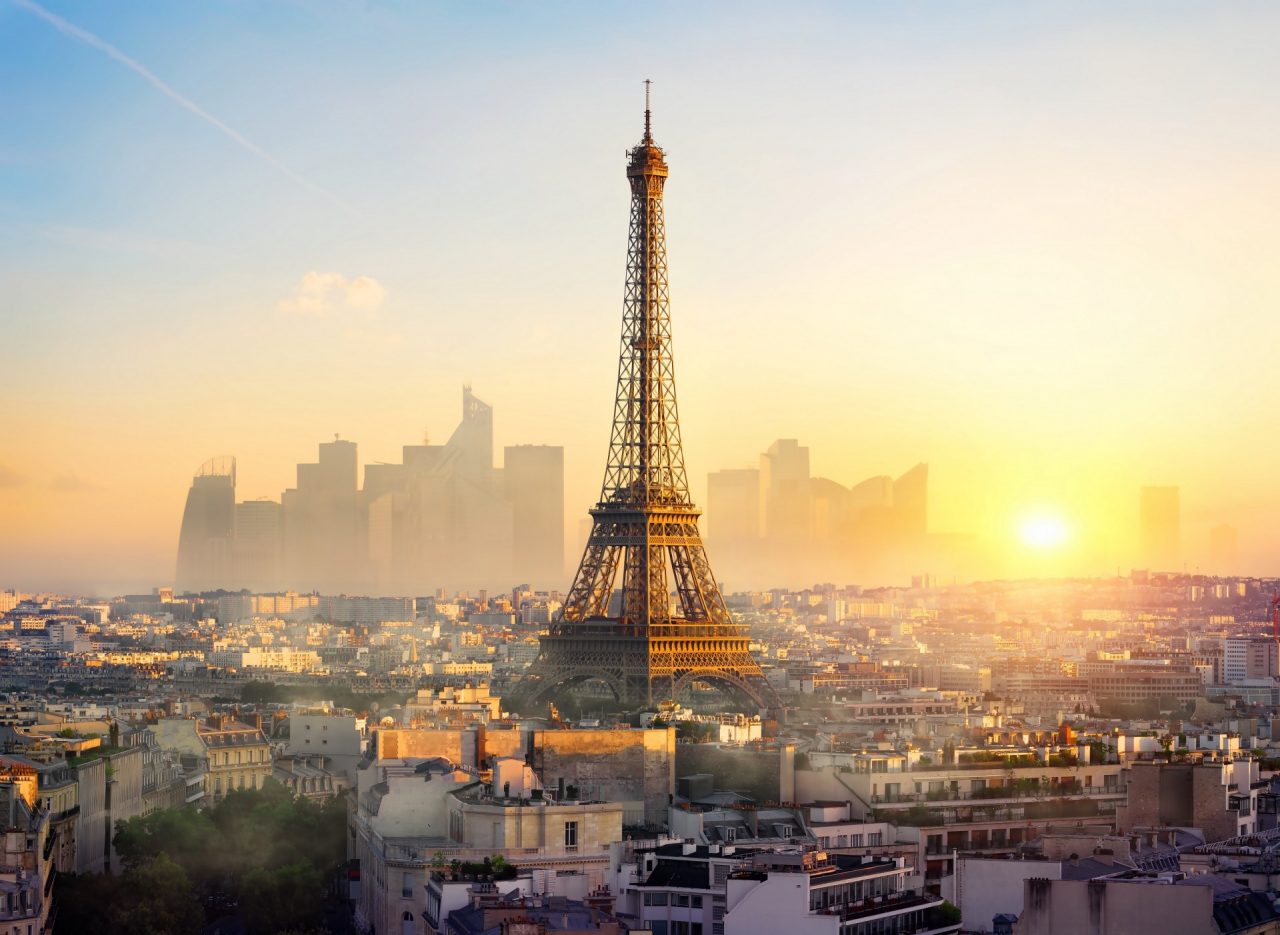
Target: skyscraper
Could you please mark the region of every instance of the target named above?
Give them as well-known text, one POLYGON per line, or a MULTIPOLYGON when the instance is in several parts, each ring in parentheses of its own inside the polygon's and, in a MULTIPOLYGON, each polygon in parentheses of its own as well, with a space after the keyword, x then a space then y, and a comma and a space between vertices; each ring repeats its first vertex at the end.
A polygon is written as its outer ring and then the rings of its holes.
MULTIPOLYGON (((508 584, 512 569, 513 535, 513 507, 504 488, 504 472, 493 466, 493 409, 464 385, 462 397, 462 418, 445 445, 405 445, 401 464, 367 465, 362 497, 365 511, 367 554, 373 586, 383 592, 414 593, 434 587, 465 589, 508 584)), ((543 492, 545 497, 560 497, 562 522, 563 482, 543 492)))
POLYGON ((1143 562, 1153 571, 1177 571, 1180 559, 1180 507, 1179 488, 1175 486, 1150 486, 1141 488, 1140 505, 1140 540, 1143 562))
POLYGON ((800 446, 797 439, 779 439, 773 443, 760 458, 760 475, 762 513, 762 532, 773 543, 793 547, 809 543, 812 533, 809 448, 800 446))
POLYGON ((710 473, 707 479, 707 540, 718 548, 735 548, 747 542, 753 549, 761 531, 761 491, 760 470, 752 468, 726 469, 710 473))
POLYGON ((235 486, 236 464, 234 457, 218 457, 205 462, 194 477, 187 498, 180 531, 175 585, 179 591, 198 591, 234 586, 232 553, 235 525, 235 486))
POLYGON ((928 465, 921 462, 893 481, 893 511, 895 532, 907 540, 921 540, 927 535, 928 465))
POLYGON ((360 526, 357 505, 357 447, 355 442, 336 439, 331 442, 320 443, 318 462, 297 464, 297 487, 285 491, 282 498, 284 574, 288 585, 299 590, 320 589, 338 591, 358 588, 362 581, 359 541, 360 526))
POLYGON ((513 571, 539 588, 558 585, 564 573, 565 546, 564 539, 564 448, 556 446, 521 445, 505 447, 503 474, 507 499, 512 513, 513 571))
POLYGON ((242 502, 235 505, 234 558, 234 587, 258 591, 267 591, 278 587, 280 581, 281 507, 278 502, 262 499, 242 502))

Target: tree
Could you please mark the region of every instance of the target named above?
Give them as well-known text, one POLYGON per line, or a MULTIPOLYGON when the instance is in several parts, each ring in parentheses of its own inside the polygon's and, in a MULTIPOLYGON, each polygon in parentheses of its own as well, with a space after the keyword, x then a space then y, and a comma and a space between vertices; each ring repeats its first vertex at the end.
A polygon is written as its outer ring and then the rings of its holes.
MULTIPOLYGON (((120 900, 118 890, 129 883, 129 875, 156 871, 167 863, 181 871, 188 890, 217 904, 240 902, 252 935, 271 935, 284 928, 309 928, 321 925, 326 879, 345 859, 346 812, 344 803, 336 798, 321 806, 303 797, 294 798, 283 785, 269 780, 262 789, 233 791, 208 812, 189 809, 164 810, 117 824, 114 844, 128 870, 126 876, 103 884, 102 891, 78 882, 69 884, 72 904, 87 898, 91 905, 129 905, 128 899, 120 900)), ((92 926, 67 925, 69 931, 98 931, 102 934, 154 930, 130 926, 118 929, 91 919, 92 926)))
POLYGON ((301 861, 271 869, 258 867, 245 874, 240 886, 241 903, 249 935, 270 935, 288 928, 317 928, 323 920, 323 878, 319 871, 308 862, 301 861))
POLYGON ((125 872, 108 903, 98 908, 106 910, 106 931, 127 932, 132 935, 182 935, 205 928, 205 914, 193 892, 185 871, 164 853, 139 867, 125 872))

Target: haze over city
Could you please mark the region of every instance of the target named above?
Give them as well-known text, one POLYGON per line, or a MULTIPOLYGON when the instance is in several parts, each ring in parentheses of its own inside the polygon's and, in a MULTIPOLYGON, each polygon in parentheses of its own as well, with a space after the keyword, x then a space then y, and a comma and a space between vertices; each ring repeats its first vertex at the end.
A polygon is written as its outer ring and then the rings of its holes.
MULTIPOLYGON (((576 562, 577 525, 597 498, 615 370, 627 193, 617 174, 622 148, 640 134, 641 77, 654 78, 654 127, 673 162, 666 202, 682 423, 694 501, 706 507, 708 472, 750 466, 780 437, 809 446, 812 473, 844 485, 929 464, 929 533, 975 537, 971 576, 1105 574, 1139 564, 1139 488, 1181 488, 1181 566, 1216 573, 1268 572, 1280 507, 1271 478, 1280 449, 1266 418, 1280 385, 1274 368, 1277 121, 1274 8, 1255 5, 894 6, 651 6, 652 27, 637 28, 628 9, 572 5, 433 8, 387 5, 44 6, 21 0, 0 6, 0 275, 9 406, 0 452, 0 570, 19 587, 114 593, 172 582, 183 501, 197 467, 215 455, 237 456, 239 498, 278 497, 322 440, 352 439, 364 464, 399 460, 401 447, 449 437, 464 382, 495 408, 495 445, 563 445, 568 564, 576 562), (1209 530, 1224 523, 1239 529, 1239 567, 1209 568, 1209 530)), ((863 576, 855 565, 839 581, 880 584, 863 576)))

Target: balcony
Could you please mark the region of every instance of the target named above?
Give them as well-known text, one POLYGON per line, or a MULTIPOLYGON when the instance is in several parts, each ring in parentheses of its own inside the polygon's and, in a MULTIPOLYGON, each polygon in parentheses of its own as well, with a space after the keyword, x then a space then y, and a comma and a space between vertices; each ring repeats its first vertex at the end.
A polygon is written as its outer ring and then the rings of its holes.
POLYGON ((905 890, 897 893, 874 897, 834 907, 818 910, 819 914, 839 916, 843 922, 857 921, 882 914, 903 912, 912 909, 939 906, 944 902, 940 897, 922 893, 915 890, 905 890))
POLYGON ((1033 787, 1004 786, 968 791, 947 789, 916 793, 903 793, 890 796, 879 795, 870 797, 870 803, 877 806, 922 804, 942 807, 955 802, 967 802, 991 805, 1025 804, 1027 800, 1064 799, 1085 799, 1103 797, 1125 797, 1125 790, 1115 788, 1091 786, 1038 785, 1033 787))

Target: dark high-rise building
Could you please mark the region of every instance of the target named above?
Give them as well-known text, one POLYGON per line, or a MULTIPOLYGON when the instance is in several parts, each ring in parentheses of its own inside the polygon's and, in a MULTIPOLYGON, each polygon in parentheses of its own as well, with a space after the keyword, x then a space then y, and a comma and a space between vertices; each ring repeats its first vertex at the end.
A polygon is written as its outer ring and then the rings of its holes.
POLYGON ((187 497, 180 533, 175 585, 179 591, 198 591, 233 587, 233 545, 235 526, 235 485, 236 463, 234 457, 218 457, 205 462, 194 477, 187 497))
POLYGON ((1140 540, 1143 562, 1154 571, 1177 571, 1180 560, 1180 501, 1179 488, 1175 486, 1150 486, 1141 488, 1140 505, 1140 540))
POLYGON ((551 587, 559 583, 564 573, 564 448, 556 446, 521 445, 505 447, 503 474, 507 499, 511 508, 512 536, 512 562, 514 573, 540 587, 551 587))

